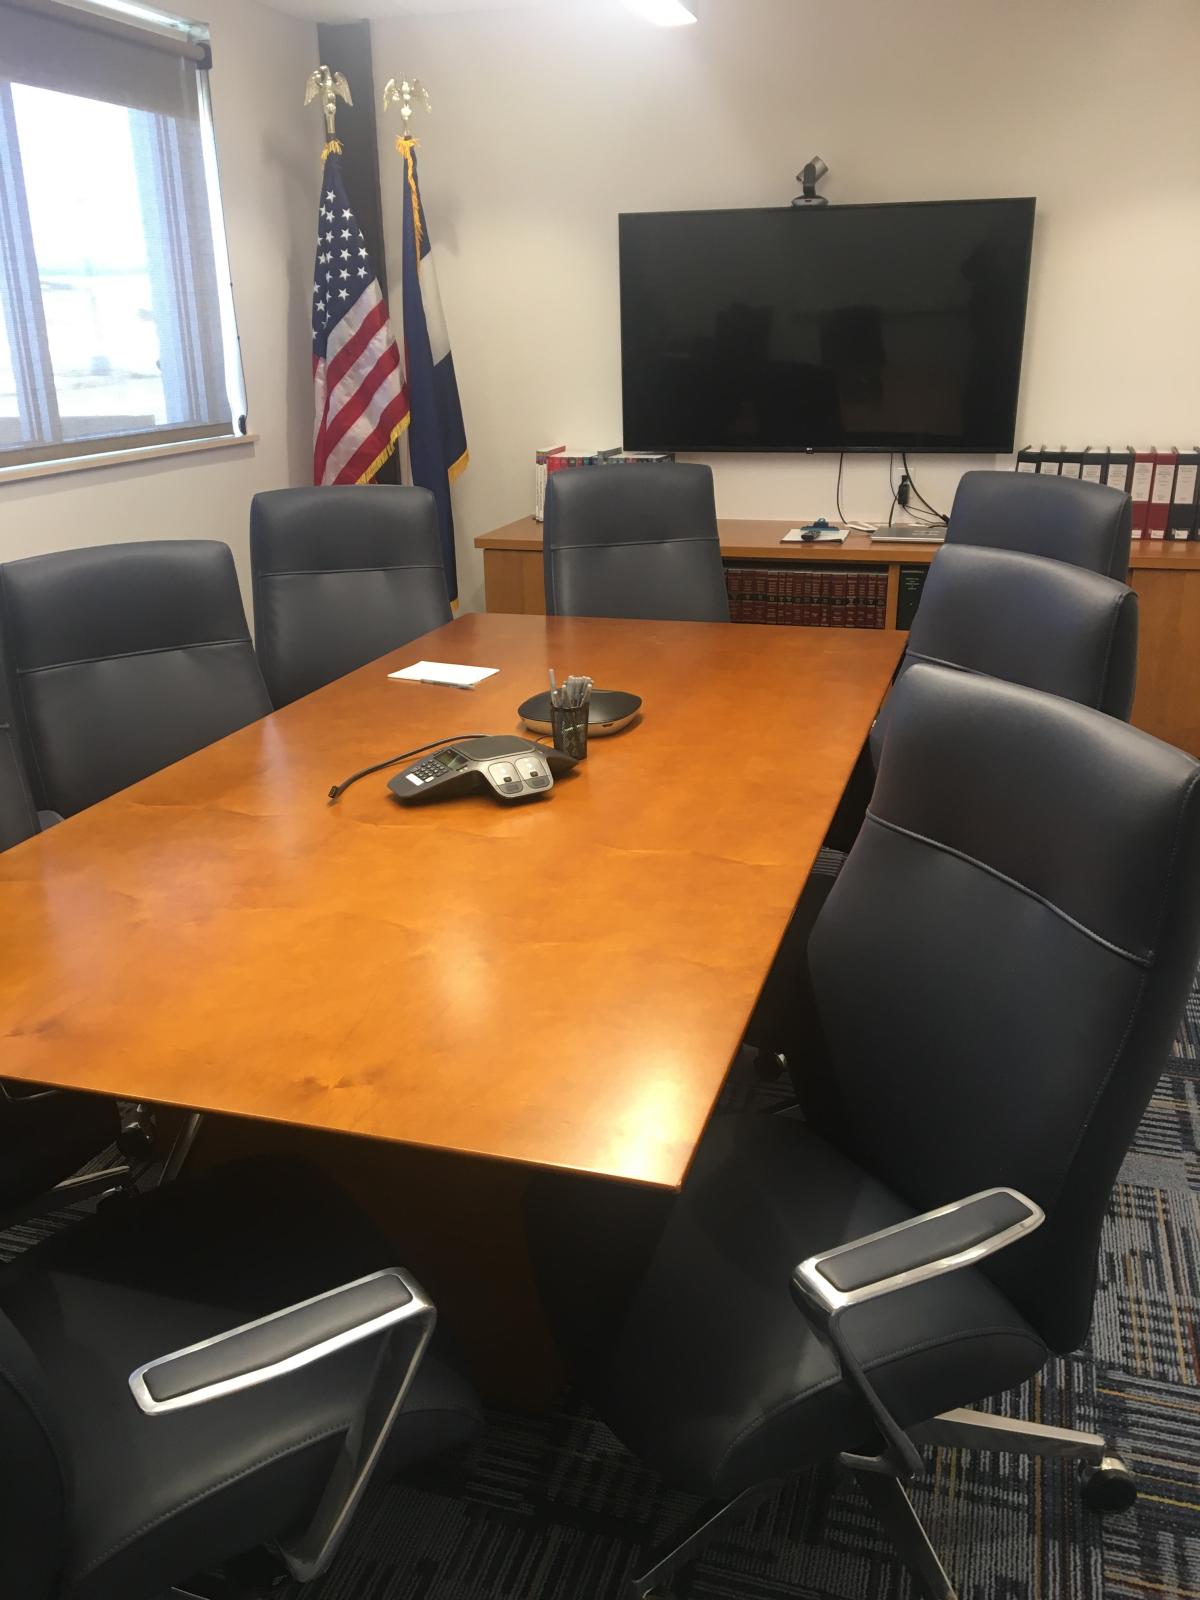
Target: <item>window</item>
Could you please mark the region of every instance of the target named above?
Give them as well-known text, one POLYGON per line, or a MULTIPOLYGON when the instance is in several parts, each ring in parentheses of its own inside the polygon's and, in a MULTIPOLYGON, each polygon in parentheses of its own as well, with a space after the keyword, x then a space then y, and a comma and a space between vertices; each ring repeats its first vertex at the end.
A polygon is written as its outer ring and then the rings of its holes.
POLYGON ((0 460, 0 468, 244 432, 244 403, 213 154, 203 30, 116 0, 106 8, 82 8, 65 0, 0 0, 0 460))

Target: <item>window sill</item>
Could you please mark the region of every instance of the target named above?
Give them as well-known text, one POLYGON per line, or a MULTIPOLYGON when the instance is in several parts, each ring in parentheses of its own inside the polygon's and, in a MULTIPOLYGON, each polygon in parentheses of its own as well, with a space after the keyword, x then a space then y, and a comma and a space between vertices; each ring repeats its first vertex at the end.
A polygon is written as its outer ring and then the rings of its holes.
POLYGON ((100 468, 130 464, 214 450, 240 447, 255 444, 260 436, 249 433, 151 445, 122 450, 110 450, 88 455, 0 468, 0 484, 100 468))

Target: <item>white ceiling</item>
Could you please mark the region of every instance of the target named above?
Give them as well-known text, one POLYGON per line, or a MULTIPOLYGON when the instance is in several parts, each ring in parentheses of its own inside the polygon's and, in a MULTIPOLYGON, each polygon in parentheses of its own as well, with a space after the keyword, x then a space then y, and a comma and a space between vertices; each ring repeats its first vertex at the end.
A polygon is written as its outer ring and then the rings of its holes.
POLYGON ((557 2, 557 0, 268 0, 275 9, 320 21, 356 21, 365 17, 376 18, 407 14, 424 14, 428 15, 520 9, 557 2))

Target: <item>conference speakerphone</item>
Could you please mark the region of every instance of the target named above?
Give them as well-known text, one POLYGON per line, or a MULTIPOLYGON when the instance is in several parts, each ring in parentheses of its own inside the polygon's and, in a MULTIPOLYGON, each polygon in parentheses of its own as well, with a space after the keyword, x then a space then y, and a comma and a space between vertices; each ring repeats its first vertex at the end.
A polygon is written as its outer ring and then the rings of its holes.
POLYGON ((514 735, 494 735, 463 740, 426 755, 389 780, 388 787, 400 801, 408 803, 447 798, 483 789, 506 801, 529 800, 552 790, 555 773, 567 772, 577 764, 575 758, 549 747, 543 747, 514 735))

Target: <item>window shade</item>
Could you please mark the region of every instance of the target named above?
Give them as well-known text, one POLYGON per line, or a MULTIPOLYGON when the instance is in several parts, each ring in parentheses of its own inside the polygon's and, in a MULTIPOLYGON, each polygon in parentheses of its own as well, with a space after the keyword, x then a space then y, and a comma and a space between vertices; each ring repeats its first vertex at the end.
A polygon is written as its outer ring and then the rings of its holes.
POLYGON ((129 12, 113 15, 113 9, 121 10, 121 0, 0 0, 0 10, 25 10, 78 27, 182 56, 204 67, 212 66, 206 26, 140 6, 136 7, 136 20, 131 20, 129 12))
POLYGON ((62 11, 44 14, 0 2, 0 75, 9 80, 86 98, 119 104, 169 116, 199 120, 197 66, 183 56, 149 44, 108 35, 89 26, 61 20, 62 11))
POLYGON ((206 75, 193 58, 206 53, 185 31, 170 37, 60 5, 0 1, 0 467, 233 433, 234 393, 241 407, 235 333, 223 312, 218 273, 226 272, 217 196, 209 193, 205 145, 210 136, 206 75))

